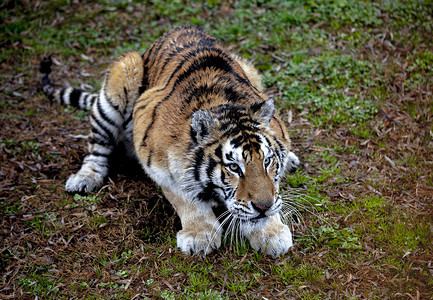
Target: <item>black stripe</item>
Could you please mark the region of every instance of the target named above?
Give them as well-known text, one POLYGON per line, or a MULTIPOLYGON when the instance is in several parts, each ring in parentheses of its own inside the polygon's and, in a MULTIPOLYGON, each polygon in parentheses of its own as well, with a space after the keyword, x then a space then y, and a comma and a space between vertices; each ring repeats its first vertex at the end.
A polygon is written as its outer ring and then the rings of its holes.
POLYGON ((230 190, 229 191, 227 197, 227 199, 233 197, 236 191, 236 189, 232 189, 230 190))
POLYGON ((261 144, 257 142, 250 142, 250 144, 254 150, 258 153, 259 152, 261 148, 261 144))
MULTIPOLYGON (((195 102, 199 103, 194 106, 196 110, 201 109, 204 105, 210 102, 214 98, 210 96, 218 95, 228 100, 228 102, 235 103, 239 102, 242 99, 248 99, 252 97, 251 95, 243 91, 237 91, 234 84, 227 85, 227 84, 216 83, 211 85, 206 84, 197 86, 191 89, 190 86, 185 87, 181 94, 186 96, 184 102, 188 104, 195 102), (204 98, 208 100, 199 102, 200 98, 204 98)), ((187 105, 182 107, 183 111, 184 110, 188 109, 187 105)), ((188 114, 186 119, 190 118, 192 114, 188 114)), ((225 79, 221 79, 221 82, 225 82, 225 79)), ((227 80, 231 80, 228 77, 227 80)))
MULTIPOLYGON (((181 34, 176 39, 180 40, 184 37, 189 40, 190 37, 195 38, 200 38, 197 40, 193 40, 185 43, 181 45, 182 47, 177 46, 169 53, 168 53, 163 65, 160 70, 160 73, 163 73, 167 64, 175 58, 183 56, 181 53, 186 51, 194 47, 205 48, 209 48, 216 47, 218 43, 217 40, 201 30, 197 31, 191 32, 188 31, 181 34)), ((185 29, 190 29, 189 27, 185 29)))
POLYGON ((203 163, 204 157, 204 150, 203 148, 199 148, 196 152, 194 162, 195 162, 194 167, 194 176, 197 181, 200 181, 200 169, 203 163))
POLYGON ((285 132, 281 124, 281 121, 276 118, 274 114, 273 118, 277 123, 283 136, 283 139, 286 140, 287 140, 287 138, 285 134, 285 132))
POLYGON ((63 105, 65 104, 64 97, 63 99, 66 89, 67 88, 61 88, 59 95, 59 102, 63 105))
MULTIPOLYGON (((99 120, 93 115, 92 116, 91 115, 93 121, 94 120, 101 130, 103 130, 106 134, 108 138, 110 143, 114 145, 115 143, 115 139, 113 133, 99 120)), ((97 129, 96 127, 95 129, 97 129)))
POLYGON ((100 140, 102 140, 102 143, 98 143, 100 144, 105 143, 102 145, 105 145, 110 142, 110 138, 103 129, 100 129, 95 126, 93 126, 92 130, 91 130, 94 137, 95 142, 98 138, 98 142, 100 140), (99 137, 99 138, 97 137, 98 135, 99 137))
POLYGON ((197 132, 192 128, 194 127, 190 126, 190 137, 193 144, 197 145, 198 143, 197 136, 197 132))
MULTIPOLYGON (((147 109, 145 108, 149 105, 150 101, 148 101, 148 102, 142 105, 135 107, 134 110, 135 114, 137 115, 138 112, 142 110, 147 109)), ((144 101, 144 99, 139 101, 141 102, 140 103, 144 101)), ((147 99, 146 97, 145 99, 147 99)))
POLYGON ((160 50, 167 44, 165 43, 168 39, 168 33, 166 34, 164 34, 155 44, 152 48, 153 48, 147 57, 149 57, 150 59, 151 52, 155 51, 154 52, 152 55, 153 60, 153 64, 155 64, 160 61, 165 52, 160 50))
POLYGON ((85 108, 90 108, 93 104, 95 101, 95 100, 99 98, 99 94, 89 94, 88 96, 87 94, 84 102, 85 108))
POLYGON ((167 56, 164 61, 164 62, 159 71, 160 74, 162 74, 169 63, 174 59, 184 56, 180 53, 186 51, 191 48, 197 45, 195 42, 189 42, 191 43, 182 44, 183 48, 177 47, 167 54, 167 56))
POLYGON ((215 154, 220 160, 222 163, 222 145, 219 145, 215 150, 215 154))
POLYGON ((82 91, 78 89, 73 89, 69 96, 70 100, 70 105, 81 108, 79 105, 79 100, 80 96, 82 93, 82 91))
POLYGON ((139 87, 138 96, 138 97, 143 94, 146 89, 147 89, 148 85, 148 68, 147 66, 143 66, 143 76, 141 86, 139 87))
POLYGON ((97 138, 93 136, 89 141, 90 144, 96 144, 104 146, 108 148, 109 146, 113 146, 112 145, 108 140, 108 137, 107 140, 97 138))
POLYGON ((126 129, 129 124, 132 120, 133 119, 133 115, 131 112, 129 116, 123 123, 122 126, 123 129, 126 129))
POLYGON ((151 161, 153 153, 152 149, 151 151, 150 149, 147 159, 147 167, 149 167, 150 169, 151 165, 151 161))
POLYGON ((274 140, 276 144, 277 144, 279 149, 276 148, 274 149, 276 153, 280 159, 280 160, 284 159, 284 153, 287 151, 283 144, 275 137, 274 136, 274 140))
POLYGON ((263 136, 267 143, 269 148, 273 151, 273 145, 271 141, 270 141, 268 137, 263 135, 263 136))
POLYGON ((114 127, 118 128, 118 125, 111 119, 107 116, 102 107, 101 102, 102 101, 98 101, 97 104, 97 108, 98 112, 103 120, 114 127))
POLYGON ((219 196, 218 195, 215 191, 215 189, 220 189, 220 188, 212 183, 208 183, 203 189, 197 196, 198 200, 205 202, 208 202, 214 200, 219 200, 219 196))
POLYGON ((226 159, 229 161, 233 161, 234 160, 233 156, 233 152, 231 151, 228 153, 226 153, 226 159))
POLYGON ((272 143, 267 136, 263 135, 262 136, 265 140, 270 148, 271 146, 272 148, 272 143))
POLYGON ((87 105, 88 99, 93 95, 89 93, 85 93, 83 97, 83 102, 82 100, 83 106, 84 107, 79 107, 83 109, 87 108, 87 105))
POLYGON ((220 178, 221 182, 224 182, 222 183, 227 185, 228 184, 225 180, 225 178, 226 176, 224 171, 222 169, 221 172, 220 178))
POLYGON ((248 160, 248 156, 251 156, 251 146, 248 144, 244 146, 242 153, 242 157, 246 163, 248 160))
MULTIPOLYGON (((203 53, 204 51, 204 49, 196 49, 186 54, 185 55, 182 61, 179 62, 176 68, 171 74, 165 86, 157 91, 158 92, 160 92, 166 89, 172 80, 175 75, 177 75, 177 72, 183 68, 184 64, 192 58, 194 58, 196 54, 203 53)), ((174 88, 176 85, 173 86, 173 87, 174 88)))
MULTIPOLYGON (((114 110, 119 111, 119 105, 114 102, 111 95, 107 93, 107 91, 105 89, 101 92, 103 92, 107 103, 111 106, 114 110)), ((101 107, 102 110, 101 104, 100 106, 100 101, 98 101, 98 107, 101 107)))
POLYGON ((235 138, 230 142, 231 144, 234 148, 238 148, 243 144, 250 144, 252 148, 256 150, 261 148, 260 147, 260 143, 259 140, 255 134, 246 132, 246 130, 242 131, 242 134, 235 138), (259 148, 257 148, 257 144, 258 146, 259 148))
MULTIPOLYGON (((239 76, 233 69, 232 65, 223 54, 220 49, 210 48, 212 49, 197 49, 193 52, 194 54, 186 54, 191 57, 196 55, 195 54, 202 53, 205 55, 194 60, 189 68, 179 75, 173 85, 173 91, 179 83, 183 81, 196 71, 202 70, 206 68, 213 68, 216 70, 221 70, 225 72, 233 75, 240 83, 245 84, 250 84, 246 79, 239 76)), ((171 80, 174 74, 173 73, 169 81, 171 80)))
POLYGON ((96 101, 99 99, 99 94, 96 94, 95 96, 94 94, 91 100, 91 104, 92 106, 95 102, 96 101))
POLYGON ((141 85, 139 89, 139 96, 147 89, 148 85, 148 72, 149 56, 152 54, 154 47, 150 47, 141 55, 143 62, 143 75, 141 85))
POLYGON ((209 179, 212 177, 213 172, 216 167, 217 164, 215 160, 211 157, 210 156, 208 163, 207 170, 206 168, 206 173, 209 179))
POLYGON ((145 147, 147 145, 146 140, 148 136, 148 134, 155 121, 156 115, 156 110, 158 106, 159 106, 161 102, 159 102, 154 108, 152 113, 151 120, 151 121, 146 129, 145 133, 142 139, 141 146, 141 147, 145 147))
POLYGON ((240 205, 237 206, 236 209, 246 214, 250 213, 249 212, 249 209, 240 204, 240 205))
POLYGON ((245 137, 242 135, 241 135, 237 137, 232 140, 231 140, 230 144, 235 148, 239 148, 242 144, 243 143, 245 142, 245 137))
POLYGON ((172 31, 168 32, 161 37, 158 41, 156 45, 157 45, 157 48, 154 55, 157 62, 161 61, 162 57, 162 56, 167 53, 163 50, 159 56, 162 46, 167 45, 167 41, 172 41, 172 37, 176 35, 176 33, 180 31, 185 30, 185 32, 177 36, 177 39, 181 39, 183 37, 191 35, 193 32, 187 30, 189 29, 193 29, 193 27, 191 26, 181 26, 173 29, 172 31))
POLYGON ((97 151, 94 151, 89 154, 91 155, 101 157, 106 157, 107 159, 110 155, 109 154, 101 153, 97 151))

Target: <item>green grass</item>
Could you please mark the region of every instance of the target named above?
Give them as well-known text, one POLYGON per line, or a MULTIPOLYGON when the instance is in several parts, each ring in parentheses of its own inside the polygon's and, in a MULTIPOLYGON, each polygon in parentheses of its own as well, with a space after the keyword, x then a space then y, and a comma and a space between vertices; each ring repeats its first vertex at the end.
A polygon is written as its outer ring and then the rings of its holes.
POLYGON ((39 142, 31 141, 17 141, 13 139, 9 139, 4 141, 0 140, 0 145, 4 145, 11 151, 10 154, 14 155, 19 152, 23 151, 28 153, 39 154, 39 148, 40 144, 39 142))
MULTIPOLYGON (((378 248, 382 248, 390 247, 392 252, 405 254, 404 253, 413 251, 418 248, 427 243, 430 236, 429 230, 416 221, 416 217, 407 214, 404 210, 398 209, 392 209, 389 203, 384 198, 377 196, 373 196, 360 198, 350 204, 342 203, 336 205, 331 209, 340 215, 347 215, 349 220, 354 220, 354 228, 342 234, 330 228, 318 228, 320 230, 312 229, 318 233, 319 241, 325 239, 329 245, 329 238, 336 238, 335 243, 345 248, 355 242, 361 242, 360 237, 365 237, 374 236, 374 242, 378 248), (363 213, 361 217, 353 212, 358 212, 363 213)), ((352 249, 360 249, 359 244, 352 249)))
POLYGON ((380 72, 380 68, 369 62, 362 61, 336 53, 307 58, 298 56, 289 61, 284 72, 280 72, 273 78, 267 78, 266 84, 271 86, 275 84, 283 91, 284 96, 281 102, 280 109, 289 109, 294 107, 301 110, 310 112, 309 117, 313 124, 320 127, 333 122, 338 124, 362 122, 371 118, 377 111, 377 104, 373 99, 372 95, 365 94, 362 90, 369 90, 376 87, 377 83, 372 80, 375 73, 380 72), (361 93, 357 94, 352 91, 361 89, 361 93))

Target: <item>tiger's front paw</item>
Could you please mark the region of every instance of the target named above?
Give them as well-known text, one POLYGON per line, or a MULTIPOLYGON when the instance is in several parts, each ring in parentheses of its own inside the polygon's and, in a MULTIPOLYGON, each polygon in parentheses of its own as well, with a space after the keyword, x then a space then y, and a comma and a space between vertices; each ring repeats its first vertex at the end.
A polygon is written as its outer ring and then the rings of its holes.
POLYGON ((79 173, 71 175, 68 179, 65 186, 66 191, 70 193, 89 193, 95 190, 102 185, 103 181, 103 177, 100 175, 96 173, 93 175, 83 175, 79 173))
POLYGON ((197 254, 201 256, 207 255, 211 253, 216 249, 220 247, 221 243, 221 234, 216 232, 216 230, 209 223, 204 225, 200 225, 195 228, 191 228, 184 229, 178 232, 177 237, 177 245, 183 253, 190 254, 197 254))
POLYGON ((250 244, 255 250, 263 252, 267 255, 271 256, 275 258, 288 252, 289 249, 293 246, 292 235, 290 230, 288 226, 284 224, 279 224, 276 226, 270 226, 252 233, 249 238, 250 244))

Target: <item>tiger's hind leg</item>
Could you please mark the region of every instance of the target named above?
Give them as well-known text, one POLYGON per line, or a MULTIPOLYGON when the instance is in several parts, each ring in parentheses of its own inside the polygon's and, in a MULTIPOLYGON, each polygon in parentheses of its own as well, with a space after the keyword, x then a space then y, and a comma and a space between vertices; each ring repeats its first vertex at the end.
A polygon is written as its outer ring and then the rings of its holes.
MULTIPOLYGON (((100 187, 103 183, 109 171, 109 158, 113 151, 122 140, 126 146, 132 145, 132 111, 135 100, 138 98, 143 76, 143 62, 141 56, 135 52, 131 52, 120 57, 111 67, 106 77, 98 97, 92 106, 90 119, 91 127, 91 132, 89 142, 89 154, 85 157, 81 168, 77 173, 70 176, 66 183, 66 190, 69 192, 81 192, 89 193, 100 187)), ((129 153, 134 153, 132 149, 127 149, 129 153)))

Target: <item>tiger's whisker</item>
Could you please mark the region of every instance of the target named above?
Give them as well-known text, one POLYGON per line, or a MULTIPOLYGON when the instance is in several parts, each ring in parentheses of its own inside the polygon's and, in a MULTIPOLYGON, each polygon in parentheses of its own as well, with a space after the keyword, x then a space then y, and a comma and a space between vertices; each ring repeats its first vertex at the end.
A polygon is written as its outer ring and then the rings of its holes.
POLYGON ((205 252, 206 254, 211 244, 218 235, 218 234, 222 232, 224 224, 232 217, 232 213, 228 210, 224 212, 219 216, 218 217, 214 224, 214 225, 220 221, 222 218, 222 220, 213 234, 205 250, 205 252))

